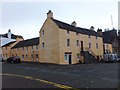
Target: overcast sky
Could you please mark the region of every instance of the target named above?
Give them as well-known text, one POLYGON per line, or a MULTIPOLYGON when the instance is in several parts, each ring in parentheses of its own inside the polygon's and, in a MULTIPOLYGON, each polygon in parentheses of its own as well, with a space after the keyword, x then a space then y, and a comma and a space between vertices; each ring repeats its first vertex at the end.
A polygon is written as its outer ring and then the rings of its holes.
POLYGON ((54 2, 56 1, 50 2, 46 2, 48 1, 42 2, 44 1, 38 2, 14 2, 14 0, 12 2, 8 2, 6 1, 1 3, 0 6, 0 16, 2 20, 0 30, 0 34, 7 33, 9 28, 13 34, 21 35, 26 39, 37 37, 39 36, 39 31, 43 24, 47 16, 46 17, 46 13, 50 10, 52 10, 53 14, 55 19, 71 24, 71 22, 76 21, 78 27, 89 28, 92 26, 94 26, 96 31, 99 28, 103 29, 103 32, 105 28, 113 29, 112 28, 111 20, 111 16, 112 14, 113 26, 114 28, 118 29, 118 1, 120 0, 104 0, 100 1, 100 0, 98 2, 94 0, 90 0, 89 2, 85 0, 81 1, 77 1, 73 0, 69 2, 54 2))

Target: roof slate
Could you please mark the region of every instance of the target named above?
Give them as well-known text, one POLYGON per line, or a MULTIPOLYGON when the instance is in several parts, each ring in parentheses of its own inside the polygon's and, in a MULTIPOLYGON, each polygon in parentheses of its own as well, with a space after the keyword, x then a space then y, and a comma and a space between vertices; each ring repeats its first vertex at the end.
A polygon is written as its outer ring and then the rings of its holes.
POLYGON ((39 43, 39 37, 34 38, 30 39, 29 39, 18 42, 15 46, 11 47, 13 48, 11 49, 16 48, 29 46, 38 45, 39 43))
POLYGON ((98 36, 96 37, 101 37, 97 32, 89 29, 78 27, 73 26, 64 22, 51 18, 59 27, 59 28, 71 31, 76 32, 87 35, 98 36))

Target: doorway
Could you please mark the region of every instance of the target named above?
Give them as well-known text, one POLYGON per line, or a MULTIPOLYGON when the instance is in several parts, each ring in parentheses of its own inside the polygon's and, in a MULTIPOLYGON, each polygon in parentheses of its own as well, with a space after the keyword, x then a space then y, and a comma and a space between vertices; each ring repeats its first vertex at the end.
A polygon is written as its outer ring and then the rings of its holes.
POLYGON ((72 64, 72 53, 70 52, 65 52, 64 57, 66 59, 63 59, 67 62, 69 63, 67 64, 72 64))
POLYGON ((71 64, 71 54, 69 54, 69 64, 71 64))

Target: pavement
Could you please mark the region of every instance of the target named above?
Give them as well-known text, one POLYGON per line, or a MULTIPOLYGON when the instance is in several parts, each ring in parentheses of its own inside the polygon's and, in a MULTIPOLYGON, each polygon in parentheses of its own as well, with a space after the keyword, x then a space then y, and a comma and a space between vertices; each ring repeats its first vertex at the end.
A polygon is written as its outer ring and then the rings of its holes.
POLYGON ((12 64, 4 63, 2 63, 2 88, 45 88, 60 89, 58 88, 64 89, 68 89, 66 90, 72 89, 74 90, 81 89, 79 90, 84 89, 88 90, 91 89, 111 89, 118 90, 119 83, 117 82, 119 81, 118 78, 119 72, 118 67, 119 63, 100 63, 86 64, 68 65, 57 65, 49 64, 31 63, 12 64))

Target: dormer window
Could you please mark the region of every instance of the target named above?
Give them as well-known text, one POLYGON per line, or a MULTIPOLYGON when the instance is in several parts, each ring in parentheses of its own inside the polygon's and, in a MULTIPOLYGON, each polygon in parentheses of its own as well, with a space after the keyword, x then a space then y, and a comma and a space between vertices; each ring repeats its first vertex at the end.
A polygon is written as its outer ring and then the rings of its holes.
POLYGON ((42 48, 44 48, 44 42, 42 42, 42 48))
POLYGON ((89 48, 91 48, 91 43, 89 43, 89 48))

